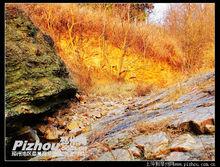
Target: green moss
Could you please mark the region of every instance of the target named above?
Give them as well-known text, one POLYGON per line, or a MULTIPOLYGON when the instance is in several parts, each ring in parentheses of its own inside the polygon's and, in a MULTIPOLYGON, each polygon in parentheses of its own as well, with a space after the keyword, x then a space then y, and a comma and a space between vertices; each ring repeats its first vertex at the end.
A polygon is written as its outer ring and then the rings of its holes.
POLYGON ((5 97, 6 101, 6 117, 28 113, 40 113, 46 111, 56 104, 60 103, 64 100, 74 96, 76 91, 76 88, 69 78, 69 74, 64 64, 58 55, 56 54, 53 46, 45 40, 44 35, 39 29, 35 27, 25 13, 13 7, 6 7, 6 27, 5 31, 6 43, 6 89, 5 87, 6 95, 5 97), (69 97, 66 96, 64 92, 70 92, 69 97))

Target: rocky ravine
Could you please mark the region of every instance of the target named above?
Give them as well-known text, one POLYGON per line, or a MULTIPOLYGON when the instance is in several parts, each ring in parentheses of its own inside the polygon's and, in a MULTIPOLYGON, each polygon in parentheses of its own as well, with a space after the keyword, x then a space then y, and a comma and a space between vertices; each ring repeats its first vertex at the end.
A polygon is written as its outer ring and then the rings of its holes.
POLYGON ((58 143, 64 137, 69 137, 72 141, 62 145, 56 150, 51 151, 41 156, 33 157, 29 160, 145 160, 151 159, 172 160, 214 160, 214 143, 215 121, 214 117, 215 109, 214 105, 215 101, 215 86, 214 84, 215 76, 213 72, 202 74, 190 79, 175 86, 142 97, 130 98, 120 98, 116 99, 107 97, 89 97, 79 103, 70 102, 68 106, 63 105, 53 114, 46 112, 53 110, 54 106, 65 101, 65 100, 75 96, 76 88, 69 78, 68 72, 64 64, 56 54, 53 45, 53 41, 46 35, 36 28, 27 16, 21 11, 14 7, 6 7, 6 93, 6 109, 5 113, 7 126, 6 144, 9 155, 13 144, 14 137, 22 139, 26 138, 31 141, 51 142, 58 143))
POLYGON ((198 75, 172 87, 141 97, 122 99, 113 99, 102 97, 91 97, 80 103, 70 103, 67 108, 62 108, 52 116, 45 118, 45 124, 40 124, 36 126, 40 137, 48 140, 58 142, 61 137, 72 137, 71 141, 57 150, 51 151, 43 156, 38 156, 29 160, 97 160, 101 161, 116 160, 126 161, 131 160, 214 160, 215 154, 215 144, 214 140, 215 126, 215 84, 214 86, 215 74, 212 72, 207 73, 198 75), (63 148, 67 146, 72 151, 67 151, 63 148))

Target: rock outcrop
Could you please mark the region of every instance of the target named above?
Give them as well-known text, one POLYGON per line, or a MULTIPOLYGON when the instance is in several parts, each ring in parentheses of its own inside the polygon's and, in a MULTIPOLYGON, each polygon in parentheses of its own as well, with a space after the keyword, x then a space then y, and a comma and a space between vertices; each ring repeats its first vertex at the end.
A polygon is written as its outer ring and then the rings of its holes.
POLYGON ((5 44, 6 53, 5 51, 6 71, 6 90, 5 101, 6 99, 5 117, 12 117, 25 114, 35 114, 42 113, 49 110, 54 106, 64 100, 75 96, 76 91, 76 87, 71 81, 67 69, 62 61, 55 51, 53 40, 47 35, 43 34, 31 21, 28 16, 26 16, 24 12, 15 7, 10 6, 6 6, 5 17, 6 28, 5 29, 5 38, 6 46, 5 44))
MULTIPOLYGON (((69 137, 70 133, 67 123, 78 120, 83 122, 82 125, 72 126, 72 128, 78 129, 82 129, 82 133, 87 139, 86 145, 78 146, 77 150, 88 148, 80 155, 75 151, 78 156, 67 156, 68 151, 63 151, 61 156, 56 157, 50 156, 50 160, 84 160, 115 161, 142 160, 168 160, 172 161, 193 160, 214 160, 215 156, 215 103, 215 88, 214 83, 215 75, 212 71, 198 75, 180 83, 180 85, 173 86, 146 96, 116 100, 108 99, 105 97, 96 97, 96 99, 89 98, 85 104, 75 104, 70 107, 60 111, 47 120, 55 119, 53 125, 64 132, 58 137, 69 137), (106 114, 99 117, 94 117, 94 115, 88 113, 98 112, 102 113, 104 110, 106 114), (89 130, 83 130, 88 128, 90 125, 89 130), (111 101, 111 106, 108 105, 111 101), (63 122, 60 122, 61 118, 63 122)), ((47 156, 40 156, 30 160, 48 160, 47 156)), ((75 144, 75 141, 66 146, 75 144)), ((55 150, 52 155, 56 153, 55 150)))

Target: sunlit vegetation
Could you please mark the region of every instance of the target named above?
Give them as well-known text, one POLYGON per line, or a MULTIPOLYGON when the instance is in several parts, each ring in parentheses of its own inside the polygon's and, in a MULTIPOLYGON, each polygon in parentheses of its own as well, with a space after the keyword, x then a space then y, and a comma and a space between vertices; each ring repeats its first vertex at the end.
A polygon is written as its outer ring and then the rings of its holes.
POLYGON ((153 10, 151 5, 147 14, 143 15, 130 4, 117 5, 107 4, 23 4, 18 6, 28 13, 33 22, 43 31, 48 34, 53 38, 57 52, 62 58, 70 70, 72 75, 80 89, 85 92, 105 94, 128 92, 137 95, 143 95, 151 91, 150 89, 157 89, 162 88, 177 82, 191 74, 214 68, 214 4, 182 4, 171 6, 167 14, 164 25, 157 25, 146 22, 148 16, 153 10))
POLYGON ((185 64, 184 68, 189 71, 192 72, 197 69, 204 68, 214 68, 214 30, 215 32, 214 25, 214 13, 215 9, 213 4, 179 4, 177 5, 171 5, 170 9, 167 16, 165 25, 170 35, 176 38, 180 42, 179 45, 183 51, 182 55, 185 59, 185 64))

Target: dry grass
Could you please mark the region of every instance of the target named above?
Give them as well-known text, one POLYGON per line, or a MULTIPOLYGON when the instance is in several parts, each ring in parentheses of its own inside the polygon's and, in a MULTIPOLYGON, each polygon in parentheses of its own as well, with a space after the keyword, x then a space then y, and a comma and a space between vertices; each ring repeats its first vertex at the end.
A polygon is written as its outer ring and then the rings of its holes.
POLYGON ((144 96, 150 93, 151 93, 151 92, 153 89, 153 85, 141 84, 139 83, 136 88, 135 91, 136 91, 136 95, 139 96, 144 96))
POLYGON ((181 18, 187 14, 187 11, 180 16, 172 9, 170 13, 167 17, 167 24, 163 27, 149 24, 135 23, 124 20, 118 15, 113 15, 117 10, 108 11, 100 5, 97 10, 92 4, 85 5, 73 4, 23 4, 18 6, 24 10, 38 27, 53 38, 57 51, 69 68, 73 77, 79 88, 87 93, 97 91, 98 94, 112 94, 108 92, 119 90, 119 92, 126 89, 127 83, 136 85, 136 91, 132 87, 132 91, 128 90, 131 94, 141 95, 151 89, 141 85, 154 85, 155 88, 162 88, 179 81, 185 72, 194 72, 200 70, 207 70, 214 68, 214 39, 213 22, 214 18, 210 12, 211 7, 207 7, 202 13, 197 12, 199 18, 203 16, 207 21, 195 23, 191 20, 184 24, 186 26, 182 29, 175 25, 175 16, 181 18), (119 82, 120 89, 111 89, 115 86, 104 87, 108 90, 100 89, 95 89, 100 85, 111 85, 119 82), (210 25, 206 22, 212 21, 210 25))
POLYGON ((153 58, 162 62, 165 62, 176 68, 180 68, 182 63, 181 51, 176 43, 175 39, 170 38, 160 27, 153 25, 139 24, 129 23, 124 21, 118 17, 110 17, 108 13, 104 13, 103 9, 97 10, 87 7, 80 7, 76 4, 72 5, 64 5, 39 4, 35 5, 23 5, 23 9, 29 13, 34 22, 51 35, 55 39, 59 38, 56 34, 62 35, 62 37, 72 40, 75 36, 79 35, 85 39, 88 38, 95 37, 100 39, 104 35, 108 42, 117 47, 122 49, 125 37, 127 34, 127 45, 136 52, 143 54, 143 56, 153 58), (103 35, 103 29, 105 23, 105 31, 103 35))
POLYGON ((119 84, 116 82, 112 83, 106 84, 100 84, 96 86, 93 87, 90 92, 91 93, 95 96, 103 96, 107 95, 109 96, 118 98, 127 97, 134 95, 135 95, 136 84, 132 83, 123 83, 119 84))
POLYGON ((94 144, 92 143, 98 142, 103 139, 104 136, 113 128, 115 124, 113 123, 111 124, 110 124, 104 128, 105 129, 95 131, 89 136, 88 141, 89 144, 94 144))
POLYGON ((171 118, 167 118, 165 119, 164 119, 160 121, 152 122, 153 121, 149 122, 138 122, 135 127, 135 129, 139 131, 141 133, 149 134, 158 132, 164 130, 164 128, 166 128, 169 124, 172 119, 171 118))
POLYGON ((179 41, 180 41, 179 45, 183 51, 183 55, 185 59, 184 69, 191 72, 200 68, 214 68, 214 41, 215 21, 214 17, 215 13, 215 4, 210 4, 182 3, 184 4, 172 5, 168 13, 166 20, 166 28, 171 36, 175 37, 179 41))
POLYGON ((186 87, 188 88, 184 87, 180 86, 182 85, 178 85, 176 90, 170 94, 166 97, 166 100, 175 102, 177 100, 183 95, 189 92, 190 91, 192 90, 189 90, 193 88, 186 87))
POLYGON ((158 120, 155 122, 144 122, 146 121, 139 122, 135 125, 135 129, 140 133, 148 134, 152 134, 163 131, 164 132, 170 136, 168 137, 174 138, 178 136, 183 133, 184 133, 184 130, 180 128, 174 129, 169 127, 171 121, 172 121, 176 118, 174 117, 169 117, 167 118, 163 118, 165 119, 158 120))

